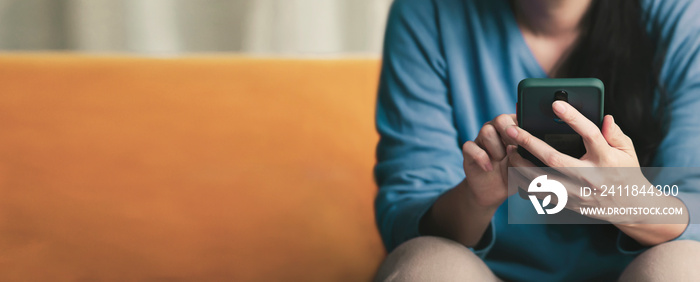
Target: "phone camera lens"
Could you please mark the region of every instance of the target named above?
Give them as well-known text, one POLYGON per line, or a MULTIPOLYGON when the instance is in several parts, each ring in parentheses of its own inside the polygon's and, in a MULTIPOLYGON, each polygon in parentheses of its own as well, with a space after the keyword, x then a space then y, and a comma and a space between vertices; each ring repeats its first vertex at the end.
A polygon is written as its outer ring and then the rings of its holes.
POLYGON ((568 94, 567 92, 563 90, 559 90, 554 93, 554 101, 561 101, 568 102, 568 94))

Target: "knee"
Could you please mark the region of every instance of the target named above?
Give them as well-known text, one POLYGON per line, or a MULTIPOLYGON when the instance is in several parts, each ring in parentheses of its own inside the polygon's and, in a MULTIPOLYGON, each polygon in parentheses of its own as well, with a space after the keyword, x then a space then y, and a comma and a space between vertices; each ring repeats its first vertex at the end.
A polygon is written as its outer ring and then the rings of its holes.
POLYGON ((412 239, 397 247, 385 260, 380 268, 375 281, 445 281, 494 280, 495 277, 481 259, 463 245, 445 238, 424 236, 412 239))
POLYGON ((661 281, 669 280, 678 281, 689 281, 700 276, 700 270, 697 265, 700 265, 700 242, 685 240, 680 240, 661 244, 653 247, 639 255, 627 268, 622 275, 620 281, 650 281, 648 280, 661 281))

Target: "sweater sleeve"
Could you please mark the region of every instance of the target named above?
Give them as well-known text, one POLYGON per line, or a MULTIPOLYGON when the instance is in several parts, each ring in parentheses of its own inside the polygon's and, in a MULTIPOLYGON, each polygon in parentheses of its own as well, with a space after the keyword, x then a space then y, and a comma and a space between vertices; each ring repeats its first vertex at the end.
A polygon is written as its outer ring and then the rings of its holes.
MULTIPOLYGON (((419 222, 438 197, 464 179, 463 158, 456 128, 447 80, 446 65, 440 38, 440 29, 437 22, 438 11, 433 0, 396 0, 391 8, 386 33, 382 70, 377 105, 376 123, 380 138, 377 150, 377 164, 374 171, 379 190, 375 203, 376 220, 386 248, 390 251, 403 242, 420 235, 418 229, 419 222)), ((493 244, 495 231, 492 223, 480 243, 481 248, 473 251, 483 258, 493 244)))
MULTIPOLYGON (((661 97, 660 104, 666 106, 661 118, 664 135, 651 166, 669 168, 661 183, 678 185, 680 192, 678 198, 684 202, 690 221, 685 231, 675 240, 700 240, 700 207, 700 137, 700 22, 697 17, 700 12, 700 1, 686 0, 667 1, 661 0, 648 0, 646 4, 648 13, 648 31, 658 42, 659 59, 663 59, 659 80, 664 93, 661 97)), ((618 246, 622 252, 640 253, 644 249, 623 233, 619 235, 618 246)))
POLYGON ((663 57, 663 63, 660 74, 660 83, 664 90, 666 95, 661 102, 666 108, 662 117, 662 123, 665 136, 660 145, 653 165, 660 167, 679 167, 686 168, 670 174, 676 178, 665 181, 680 185, 681 190, 678 198, 683 201, 687 208, 690 219, 690 223, 685 231, 677 240, 687 239, 700 240, 700 217, 700 146, 700 81, 700 22, 697 17, 700 12, 700 1, 680 0, 678 1, 654 1, 656 6, 652 15, 652 24, 656 27, 651 34, 658 34, 659 44, 658 49, 663 57))
MULTIPOLYGON (((446 65, 440 41, 440 34, 437 22, 437 11, 432 0, 396 0, 391 8, 386 32, 383 61, 376 113, 376 126, 381 138, 377 148, 377 162, 374 173, 379 190, 375 203, 376 220, 386 248, 390 251, 403 242, 419 235, 419 221, 440 195, 456 185, 464 179, 462 152, 454 122, 450 96, 446 81, 446 65)), ((491 238, 494 230, 490 229, 486 237, 491 238)), ((489 245, 487 239, 481 241, 489 245)))

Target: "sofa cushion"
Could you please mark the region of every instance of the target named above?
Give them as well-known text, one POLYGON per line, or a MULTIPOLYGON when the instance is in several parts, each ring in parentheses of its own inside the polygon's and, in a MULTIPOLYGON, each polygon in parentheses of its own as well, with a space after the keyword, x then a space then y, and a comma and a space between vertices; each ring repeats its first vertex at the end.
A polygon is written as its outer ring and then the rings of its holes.
POLYGON ((379 60, 300 60, 233 57, 147 58, 36 54, 10 54, 0 56, 0 169, 0 281, 101 279, 105 280, 157 280, 298 281, 369 280, 384 254, 373 218, 373 198, 377 190, 371 175, 377 138, 373 123, 379 60))

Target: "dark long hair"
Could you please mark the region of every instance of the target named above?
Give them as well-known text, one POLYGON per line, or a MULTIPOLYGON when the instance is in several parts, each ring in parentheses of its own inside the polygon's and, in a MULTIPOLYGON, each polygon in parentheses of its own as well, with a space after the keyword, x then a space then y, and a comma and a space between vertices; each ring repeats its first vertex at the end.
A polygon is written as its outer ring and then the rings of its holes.
MULTIPOLYGON (((663 93, 658 79, 661 62, 655 59, 656 44, 647 31, 644 24, 646 17, 639 0, 594 0, 582 22, 580 37, 568 56, 557 70, 557 77, 594 77, 603 81, 605 86, 605 113, 613 116, 625 134, 633 140, 640 164, 644 166, 649 166, 653 159, 662 137, 660 122, 661 112, 653 112, 654 93, 663 93)), ((657 109, 663 111, 663 102, 657 109)))

